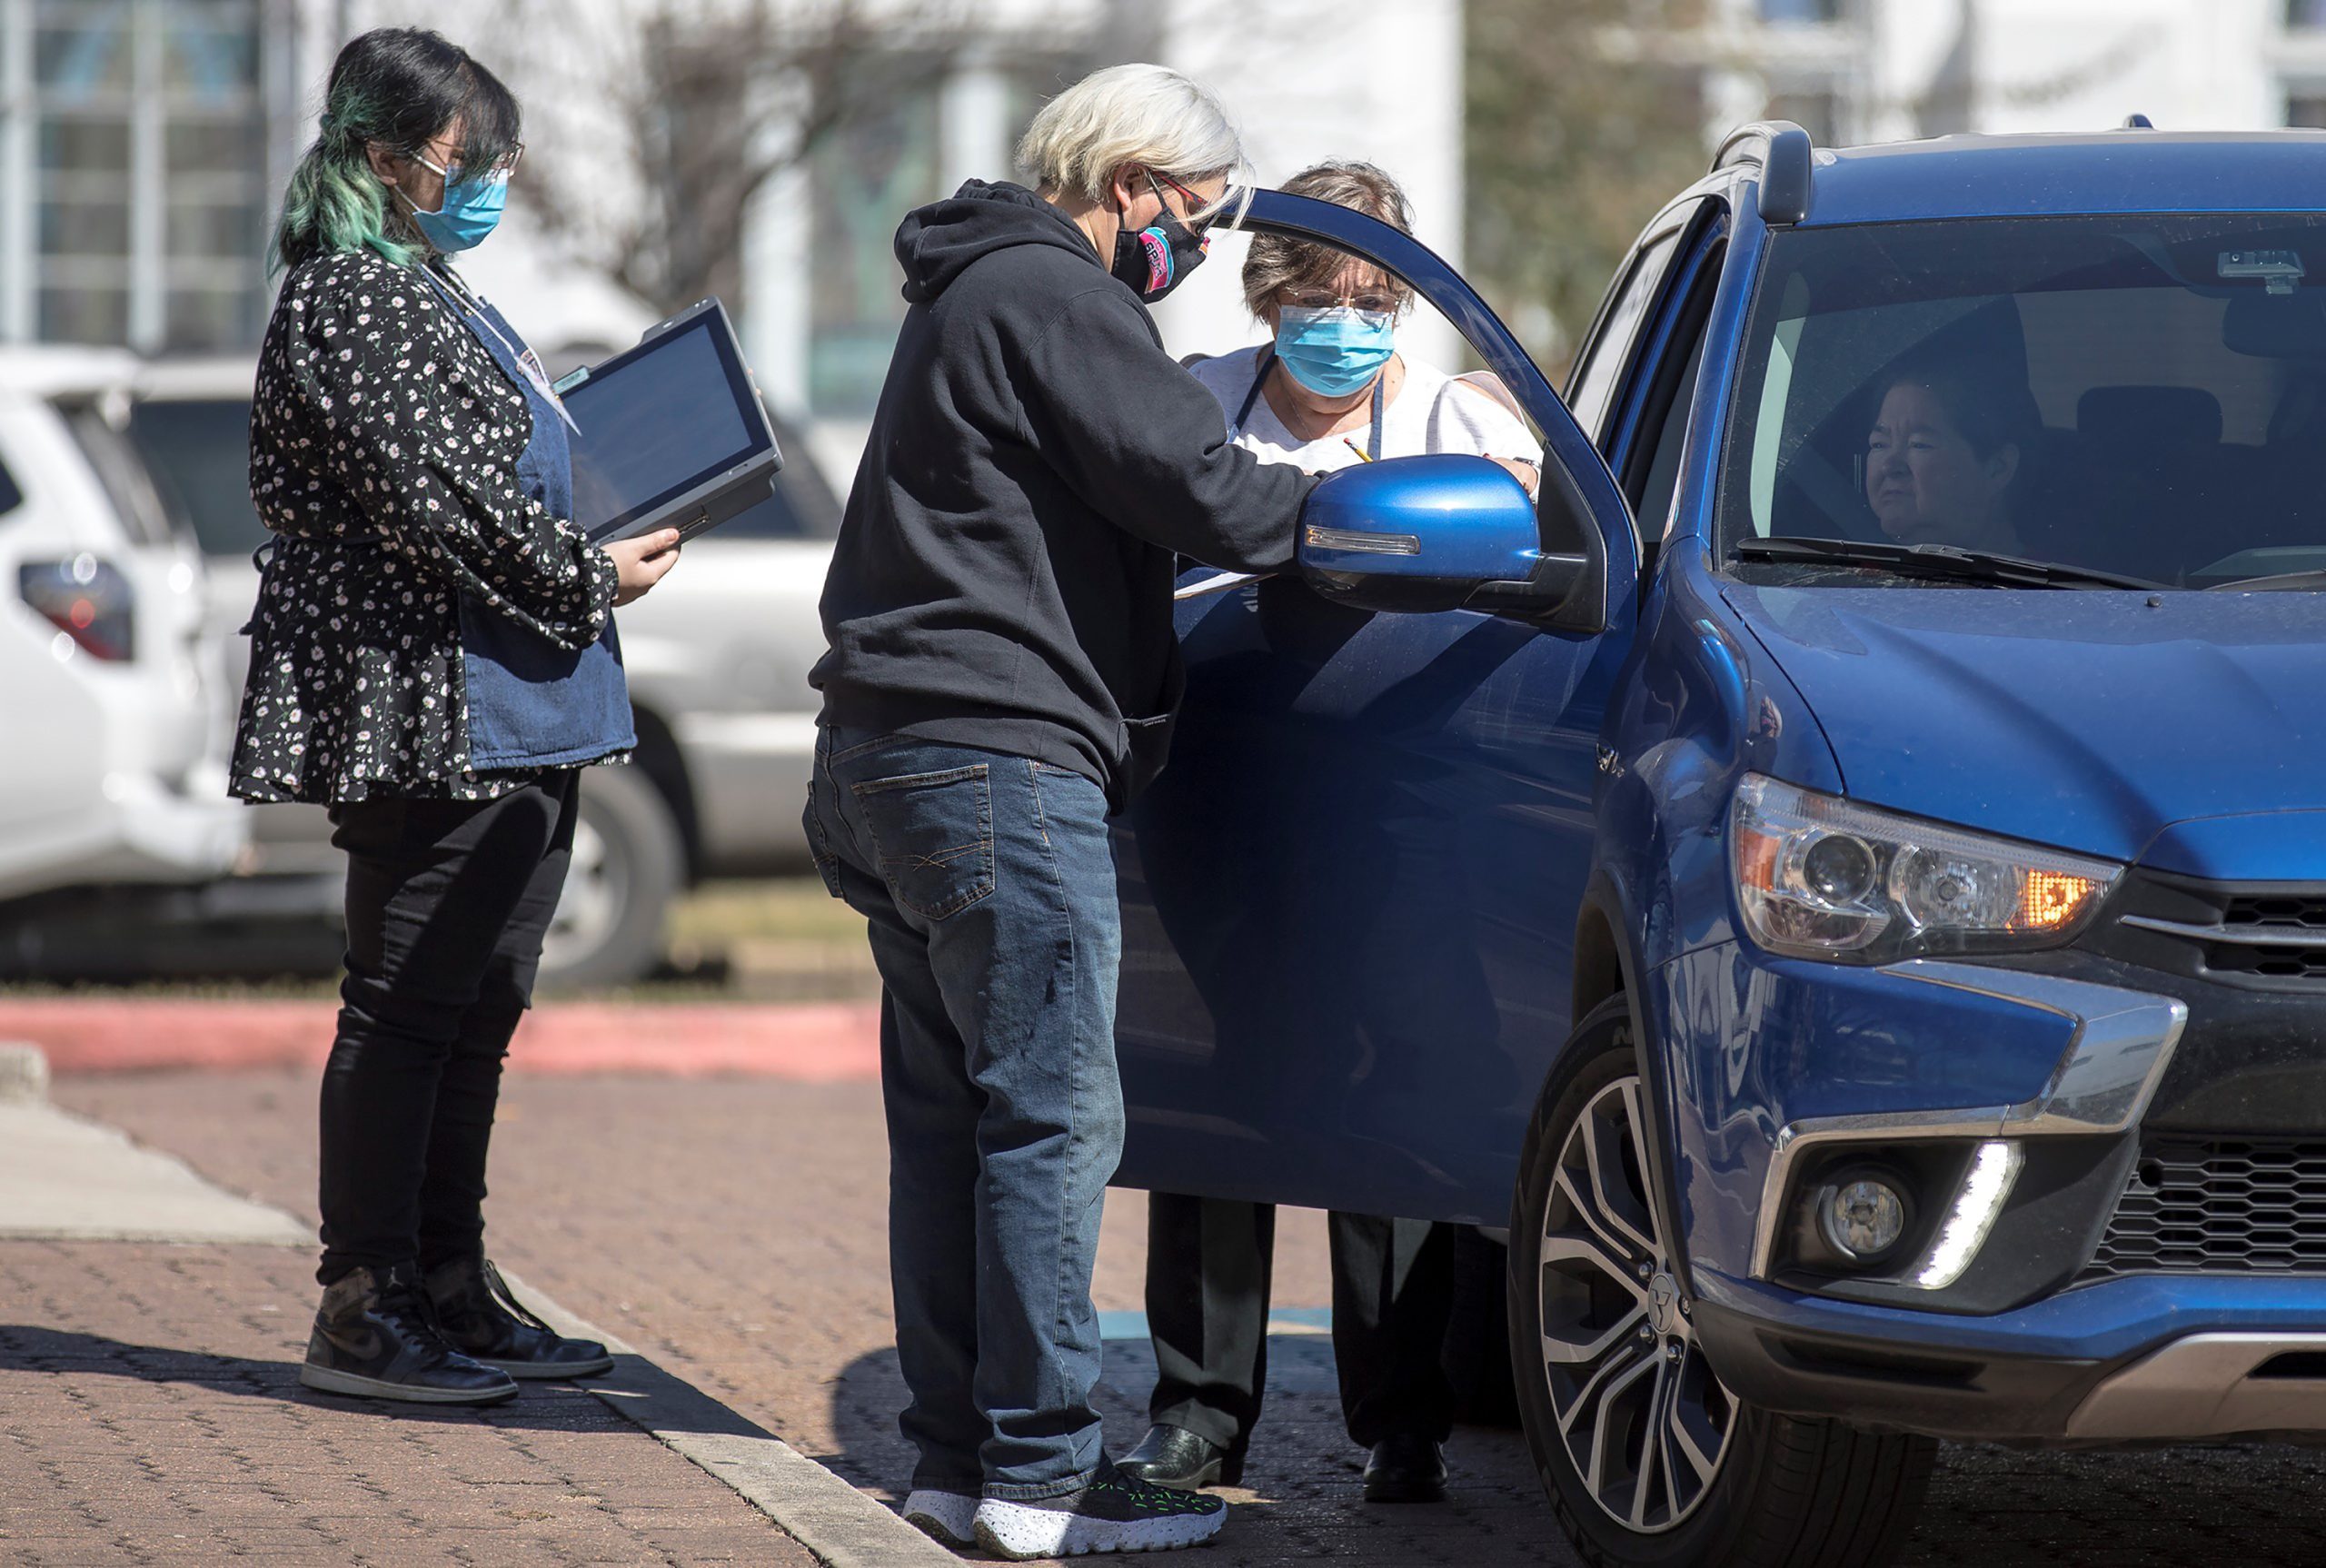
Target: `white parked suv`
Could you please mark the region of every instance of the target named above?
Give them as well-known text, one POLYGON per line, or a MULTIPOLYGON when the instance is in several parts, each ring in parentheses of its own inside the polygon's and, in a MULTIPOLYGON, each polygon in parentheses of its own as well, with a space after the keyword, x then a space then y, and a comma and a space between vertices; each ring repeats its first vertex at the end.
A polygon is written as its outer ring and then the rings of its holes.
MULTIPOLYGON (((104 350, 44 347, 0 351, 0 901, 99 884, 187 885, 232 870, 247 836, 242 811, 223 796, 229 702, 214 646, 204 639, 205 561, 159 502, 123 435, 134 359, 104 350)), ((35 940, 18 925, 13 942, 35 940)))
MULTIPOLYGON (((673 893, 702 878, 803 870, 808 863, 800 819, 812 759, 817 700, 805 677, 824 647, 817 609, 840 509, 799 442, 787 436, 776 497, 687 545, 684 563, 656 590, 617 614, 640 741, 632 767, 591 769, 585 782, 572 874, 544 950, 543 978, 565 985, 616 983, 639 977, 658 959, 663 914, 673 893)), ((249 360, 155 362, 141 370, 126 430, 168 502, 190 520, 210 560, 212 639, 226 654, 231 689, 239 695, 249 644, 240 633, 256 597, 257 575, 250 552, 268 538, 247 497, 247 422, 253 368, 249 360)), ((342 875, 320 809, 285 805, 253 810, 253 868, 270 878, 342 875)))

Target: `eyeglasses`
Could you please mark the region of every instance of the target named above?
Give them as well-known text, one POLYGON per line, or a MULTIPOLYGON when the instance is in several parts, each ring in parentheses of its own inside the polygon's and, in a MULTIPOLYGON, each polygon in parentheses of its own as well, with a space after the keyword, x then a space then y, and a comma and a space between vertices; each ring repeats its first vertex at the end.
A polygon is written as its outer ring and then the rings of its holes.
MULTIPOLYGON (((510 151, 488 167, 485 172, 488 176, 513 176, 525 150, 525 144, 521 142, 512 145, 510 151)), ((441 166, 422 152, 411 154, 413 160, 449 180, 452 177, 452 171, 457 164, 441 166)))
POLYGON ((1392 291, 1371 289, 1344 294, 1327 288, 1283 289, 1279 296, 1283 303, 1293 308, 1320 310, 1347 306, 1368 313, 1394 313, 1403 307, 1405 295, 1392 291))
POLYGON ((1208 204, 1198 193, 1168 175, 1150 170, 1149 180, 1168 186, 1181 196, 1187 215, 1182 219, 1200 233, 1208 228, 1213 219, 1207 217, 1199 221, 1193 215, 1208 204))

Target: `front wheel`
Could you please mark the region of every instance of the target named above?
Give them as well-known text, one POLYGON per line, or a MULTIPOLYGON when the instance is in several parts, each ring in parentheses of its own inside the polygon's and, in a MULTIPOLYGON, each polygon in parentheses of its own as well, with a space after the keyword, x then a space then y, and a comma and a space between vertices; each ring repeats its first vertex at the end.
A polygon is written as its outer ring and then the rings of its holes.
POLYGON ((1663 1167, 1652 1158, 1643 1087, 1626 1001, 1615 997, 1576 1027, 1545 1087, 1530 1126, 1513 1216, 1509 1305, 1512 1352, 1523 1420, 1540 1479, 1568 1536, 1595 1568, 1858 1568, 1889 1562, 1903 1542, 1925 1488, 1936 1445, 1927 1437, 1875 1435, 1833 1422, 1780 1416, 1735 1401, 1704 1357, 1654 1190, 1663 1167))
POLYGON ((539 978, 546 988, 565 991, 628 984, 646 976, 661 955, 663 920, 684 871, 684 844, 671 808, 644 769, 634 765, 591 768, 582 779, 572 856, 561 899, 545 937, 539 978))

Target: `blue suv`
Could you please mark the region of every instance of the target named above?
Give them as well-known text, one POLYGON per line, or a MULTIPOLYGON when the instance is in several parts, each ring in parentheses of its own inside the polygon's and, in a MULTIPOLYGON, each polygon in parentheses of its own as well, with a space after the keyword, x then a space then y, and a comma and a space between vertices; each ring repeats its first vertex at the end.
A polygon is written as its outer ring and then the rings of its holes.
POLYGON ((1644 233, 1583 343, 1563 401, 1458 276, 1416 243, 1340 208, 1261 192, 1247 225, 1340 245, 1397 273, 1458 327, 1546 438, 1540 504, 1483 459, 1418 457, 1337 472, 1315 492, 1292 575, 1181 602, 1187 693, 1170 768, 1118 832, 1127 933, 1118 1035, 1132 1126, 1124 1185, 1470 1224, 1508 1239, 1510 1343, 1530 1445, 1558 1518, 1594 1563, 1771 1565, 1881 1562, 1906 1532, 1939 1437, 2121 1444, 2326 1428, 2326 134, 2118 132, 1817 150, 1796 126, 1748 126, 1644 233))

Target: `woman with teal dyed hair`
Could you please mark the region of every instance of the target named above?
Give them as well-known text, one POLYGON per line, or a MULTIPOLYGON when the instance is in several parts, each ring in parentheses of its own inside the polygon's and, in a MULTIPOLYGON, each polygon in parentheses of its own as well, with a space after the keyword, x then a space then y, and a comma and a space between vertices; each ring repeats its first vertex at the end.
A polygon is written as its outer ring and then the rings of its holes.
POLYGON ((251 627, 252 652, 231 783, 244 799, 324 804, 348 857, 346 978, 321 1098, 322 1299, 301 1380, 327 1392, 427 1404, 486 1404, 514 1396, 518 1379, 582 1376, 611 1368, 603 1345, 559 1337, 513 1299, 483 1250, 484 1173, 502 1059, 524 1009, 572 852, 580 768, 625 759, 636 740, 611 610, 651 589, 677 559, 675 530, 598 548, 573 523, 565 413, 538 361, 503 316, 463 284, 450 259, 492 232, 522 149, 518 103, 484 65, 431 31, 382 28, 351 41, 333 65, 317 139, 291 176, 270 261, 283 280, 256 372, 250 443, 252 495, 273 538, 251 627))

